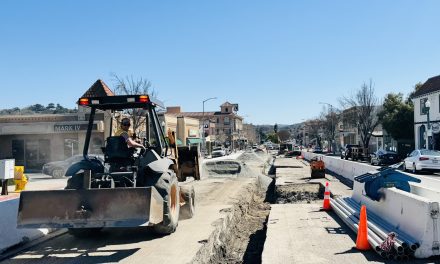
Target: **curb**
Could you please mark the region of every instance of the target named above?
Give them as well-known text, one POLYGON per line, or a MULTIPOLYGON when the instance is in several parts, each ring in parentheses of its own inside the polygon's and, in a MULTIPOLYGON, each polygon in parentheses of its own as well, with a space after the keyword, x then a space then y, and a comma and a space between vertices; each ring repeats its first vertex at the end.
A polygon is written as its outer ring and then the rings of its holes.
POLYGON ((28 249, 36 245, 49 240, 65 234, 66 232, 67 234, 67 229, 58 229, 41 237, 25 242, 21 242, 6 249, 0 254, 0 261, 11 258, 12 257, 23 251, 28 249))

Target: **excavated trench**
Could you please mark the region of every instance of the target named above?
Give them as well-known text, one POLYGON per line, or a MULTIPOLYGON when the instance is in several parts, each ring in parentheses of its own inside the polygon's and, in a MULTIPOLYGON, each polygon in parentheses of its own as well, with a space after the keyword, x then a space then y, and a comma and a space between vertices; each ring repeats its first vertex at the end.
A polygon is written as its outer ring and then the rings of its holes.
POLYGON ((261 263, 261 256, 263 249, 266 236, 266 225, 270 209, 270 204, 265 201, 265 193, 257 188, 257 184, 251 184, 245 189, 238 202, 231 208, 226 208, 221 211, 224 213, 224 218, 217 224, 216 229, 206 241, 201 241, 204 245, 194 259, 192 263, 261 263))
MULTIPOLYGON (((261 263, 262 254, 266 238, 267 224, 271 203, 310 203, 323 197, 324 188, 319 183, 290 184, 279 186, 275 186, 275 178, 262 175, 258 175, 256 182, 247 186, 238 200, 231 208, 225 208, 220 211, 225 215, 216 225, 216 229, 207 240, 200 241, 203 245, 191 263, 261 263)), ((243 155, 238 160, 241 168, 239 172, 234 172, 231 174, 238 175, 243 174, 244 177, 249 177, 251 172, 249 165, 258 162, 261 166, 262 160, 255 160, 255 156, 243 155)), ((225 163, 219 163, 221 168, 207 169, 216 175, 221 175, 220 170, 225 169, 224 172, 231 173, 230 169, 236 165, 225 163)))
POLYGON ((323 199, 324 187, 318 183, 306 183, 302 184, 291 184, 279 186, 276 187, 275 194, 276 199, 275 203, 279 204, 294 203, 310 203, 316 200, 323 199))

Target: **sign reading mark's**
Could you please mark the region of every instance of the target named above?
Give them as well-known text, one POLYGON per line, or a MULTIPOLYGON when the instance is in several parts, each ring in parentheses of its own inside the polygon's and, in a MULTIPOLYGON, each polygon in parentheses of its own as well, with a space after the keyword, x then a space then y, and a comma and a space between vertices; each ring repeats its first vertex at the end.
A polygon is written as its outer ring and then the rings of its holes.
MULTIPOLYGON (((88 124, 84 124, 62 125, 57 124, 55 125, 54 126, 54 131, 57 132, 70 132, 83 131, 87 130, 88 124)), ((93 124, 92 130, 97 130, 97 124, 93 124)))

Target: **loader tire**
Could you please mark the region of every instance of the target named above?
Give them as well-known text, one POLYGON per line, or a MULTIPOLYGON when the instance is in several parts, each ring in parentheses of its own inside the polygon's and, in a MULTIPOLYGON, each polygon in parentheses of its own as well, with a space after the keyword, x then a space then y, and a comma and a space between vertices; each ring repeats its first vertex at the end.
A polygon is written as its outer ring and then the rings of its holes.
POLYGON ((180 207, 180 209, 179 220, 183 220, 192 218, 194 216, 195 212, 195 194, 194 187, 192 186, 181 186, 180 189, 181 196, 184 200, 185 204, 180 207))
POLYGON ((76 190, 83 189, 83 173, 79 173, 74 175, 67 180, 67 184, 65 188, 66 189, 72 189, 76 190))
POLYGON ((158 224, 153 226, 153 230, 157 233, 163 235, 167 235, 172 233, 176 230, 178 223, 179 218, 180 200, 180 196, 177 177, 173 171, 169 170, 168 172, 162 174, 162 175, 154 185, 154 186, 158 191, 161 195, 164 201, 163 220, 162 222, 158 224))

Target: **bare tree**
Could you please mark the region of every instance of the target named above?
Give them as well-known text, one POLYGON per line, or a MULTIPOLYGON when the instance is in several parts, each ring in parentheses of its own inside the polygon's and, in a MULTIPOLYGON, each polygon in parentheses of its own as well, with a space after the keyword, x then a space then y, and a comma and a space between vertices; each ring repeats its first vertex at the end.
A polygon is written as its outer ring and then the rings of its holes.
POLYGON ((322 128, 324 136, 330 143, 331 149, 334 153, 335 148, 333 143, 334 143, 337 125, 339 121, 339 114, 335 108, 331 106, 332 107, 326 107, 324 106, 322 111, 320 115, 320 119, 322 123, 322 128))
POLYGON ((289 130, 284 129, 282 130, 277 133, 278 135, 278 137, 281 142, 286 141, 290 138, 291 134, 290 134, 289 130))
MULTIPOLYGON (((141 77, 141 78, 134 79, 133 76, 127 76, 124 78, 122 78, 113 73, 111 75, 114 81, 115 93, 119 95, 136 95, 143 94, 155 97, 156 93, 151 87, 152 85, 150 81, 141 77)), ((132 126, 133 132, 138 134, 142 129, 146 122, 145 115, 145 110, 139 109, 128 109, 124 111, 124 114, 129 116, 132 121, 132 126)), ((117 118, 118 126, 120 121, 117 118)))
POLYGON ((321 147, 321 137, 320 135, 322 131, 323 122, 322 121, 320 118, 314 118, 316 119, 308 120, 305 122, 305 126, 307 127, 308 134, 310 141, 316 140, 317 144, 317 145, 321 147))
POLYGON ((220 142, 223 145, 227 141, 228 137, 228 135, 221 129, 220 129, 218 134, 214 137, 216 137, 216 142, 220 142))
POLYGON ((349 97, 343 97, 339 100, 342 106, 346 109, 348 109, 344 111, 344 121, 350 123, 357 128, 361 138, 362 143, 364 148, 368 148, 371 136, 373 131, 379 123, 378 112, 379 104, 379 100, 375 95, 374 86, 372 81, 370 78, 369 84, 364 83, 361 87, 353 96, 349 97))
POLYGON ((252 124, 248 124, 244 123, 243 126, 243 134, 247 139, 249 143, 256 143, 258 142, 257 137, 257 128, 252 124))

